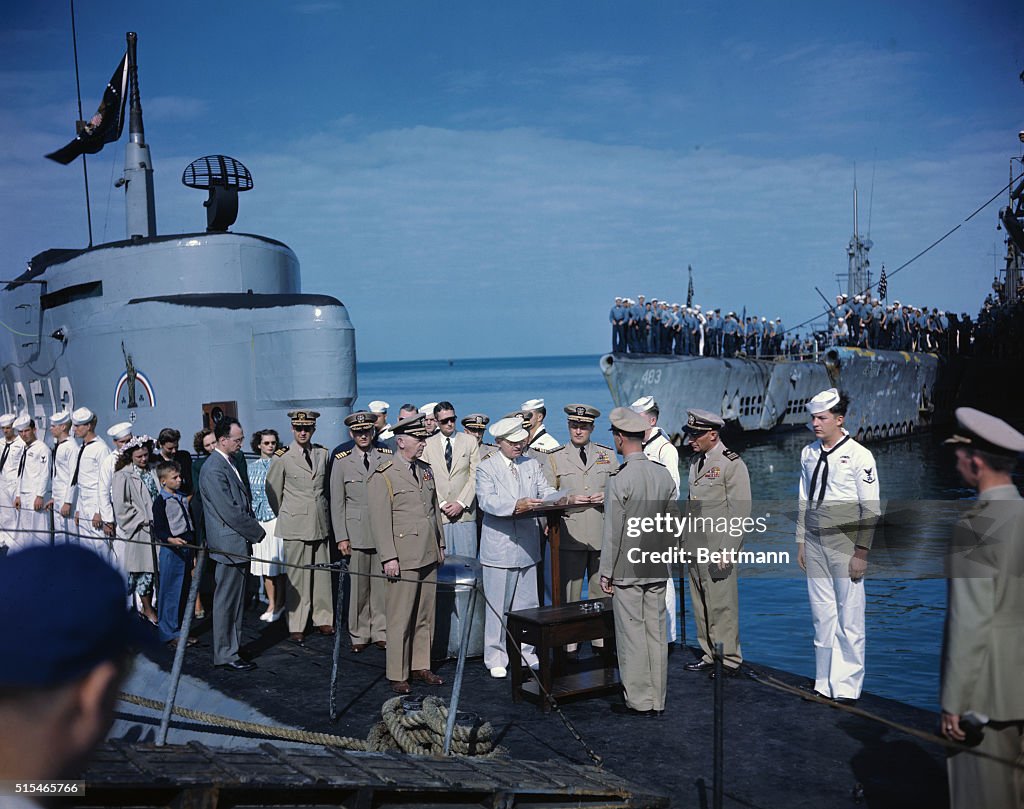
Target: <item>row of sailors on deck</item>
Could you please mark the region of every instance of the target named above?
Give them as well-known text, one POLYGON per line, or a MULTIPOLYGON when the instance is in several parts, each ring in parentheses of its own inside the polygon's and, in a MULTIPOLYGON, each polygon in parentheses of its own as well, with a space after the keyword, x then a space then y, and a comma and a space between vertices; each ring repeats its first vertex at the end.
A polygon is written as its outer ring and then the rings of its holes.
POLYGON ((773 356, 787 352, 786 333, 781 317, 770 320, 765 317, 740 316, 731 311, 722 316, 722 309, 709 309, 705 312, 699 304, 691 306, 652 299, 648 302, 642 294, 636 299, 617 297, 609 315, 613 336, 613 352, 628 353, 670 354, 688 356, 719 356, 732 357, 743 350, 750 356, 773 356))

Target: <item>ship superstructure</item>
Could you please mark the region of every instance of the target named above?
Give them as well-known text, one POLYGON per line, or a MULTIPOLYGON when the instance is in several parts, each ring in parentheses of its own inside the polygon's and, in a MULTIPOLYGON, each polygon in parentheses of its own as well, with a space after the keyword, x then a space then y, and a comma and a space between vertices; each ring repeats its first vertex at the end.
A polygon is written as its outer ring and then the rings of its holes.
POLYGON ((206 231, 171 235, 157 233, 152 164, 145 139, 134 54, 135 36, 127 35, 131 91, 130 128, 124 174, 117 184, 125 188, 126 239, 82 249, 49 249, 32 258, 25 272, 5 285, 0 299, 6 331, 0 339, 2 405, 6 412, 28 413, 44 428, 51 413, 84 405, 98 414, 101 426, 125 419, 150 436, 169 425, 186 435, 227 415, 237 416, 247 430, 287 426, 286 410, 298 407, 319 410, 324 434, 336 435, 356 396, 354 330, 344 304, 333 296, 302 293, 299 261, 286 244, 266 236, 229 232, 237 211, 238 193, 252 188, 252 177, 239 162, 221 155, 202 158, 185 169, 185 184, 208 190, 206 231))

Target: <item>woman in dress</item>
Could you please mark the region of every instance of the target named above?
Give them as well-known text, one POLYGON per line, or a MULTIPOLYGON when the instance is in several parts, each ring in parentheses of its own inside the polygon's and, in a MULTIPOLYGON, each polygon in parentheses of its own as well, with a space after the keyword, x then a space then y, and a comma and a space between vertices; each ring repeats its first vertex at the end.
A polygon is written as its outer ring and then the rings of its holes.
POLYGON ((265 484, 267 473, 279 443, 278 433, 272 429, 256 430, 251 440, 251 448, 259 458, 248 465, 248 475, 252 496, 253 512, 265 531, 265 537, 260 543, 253 546, 251 568, 251 573, 262 578, 265 586, 268 603, 267 610, 260 616, 260 620, 269 623, 277 621, 285 611, 284 566, 283 540, 275 535, 276 518, 265 493, 265 484))
POLYGON ((153 499, 158 493, 158 487, 148 468, 154 442, 147 435, 132 438, 118 453, 111 487, 120 556, 129 575, 128 592, 138 597, 143 615, 155 626, 158 617, 153 605, 155 562, 155 549, 152 543, 151 530, 153 499))

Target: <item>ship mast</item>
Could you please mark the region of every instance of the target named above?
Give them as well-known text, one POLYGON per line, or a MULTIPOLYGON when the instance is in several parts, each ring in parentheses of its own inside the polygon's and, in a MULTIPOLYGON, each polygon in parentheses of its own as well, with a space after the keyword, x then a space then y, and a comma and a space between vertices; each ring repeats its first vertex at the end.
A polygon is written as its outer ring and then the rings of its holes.
POLYGON ((156 235, 156 219, 152 164, 149 148, 145 142, 136 53, 137 33, 130 32, 126 33, 130 94, 129 140, 126 146, 125 163, 123 182, 125 186, 126 234, 128 239, 152 237, 156 235))
POLYGON ((846 276, 847 286, 847 295, 852 299, 855 295, 870 292, 871 283, 870 262, 867 255, 873 244, 870 239, 861 237, 859 233, 858 208, 858 193, 855 179, 853 191, 853 234, 847 248, 848 260, 848 268, 846 276))

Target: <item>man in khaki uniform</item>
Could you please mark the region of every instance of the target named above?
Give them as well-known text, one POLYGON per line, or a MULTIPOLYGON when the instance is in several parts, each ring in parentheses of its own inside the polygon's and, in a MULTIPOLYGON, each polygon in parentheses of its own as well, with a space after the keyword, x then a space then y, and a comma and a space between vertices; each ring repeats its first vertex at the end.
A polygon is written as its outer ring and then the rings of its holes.
MULTIPOLYGON (((679 498, 681 481, 679 467, 679 453, 667 435, 658 425, 660 414, 659 406, 653 396, 646 395, 633 402, 630 409, 644 416, 648 423, 643 442, 643 451, 647 457, 665 466, 671 477, 675 486, 674 500, 679 498)), ((676 621, 678 610, 676 586, 672 569, 666 582, 666 605, 667 639, 669 643, 674 643, 677 637, 676 621)))
POLYGON ((385 600, 386 583, 382 578, 375 545, 369 531, 367 510, 368 504, 366 481, 379 463, 392 455, 392 450, 374 439, 377 429, 375 413, 363 411, 349 414, 344 421, 353 440, 342 445, 334 454, 330 477, 331 516, 335 540, 342 555, 349 556, 349 604, 348 625, 351 652, 360 654, 371 642, 383 649, 386 643, 385 600))
MULTIPOLYGON (((587 598, 594 599, 603 597, 597 575, 604 520, 604 492, 609 474, 620 468, 613 448, 593 443, 591 439, 596 419, 601 415, 599 410, 587 404, 569 404, 564 409, 567 416, 570 442, 549 454, 547 458, 552 486, 569 496, 568 505, 590 505, 587 509, 565 513, 560 519, 560 574, 563 603, 578 601, 582 596, 584 579, 588 578, 587 598)), ((567 648, 571 652, 576 648, 574 643, 567 648)))
POLYGON ((445 547, 441 515, 430 465, 420 460, 428 434, 422 414, 399 422, 394 428, 397 450, 393 457, 382 460, 367 481, 370 529, 385 574, 390 578, 385 597, 387 633, 386 675, 395 694, 411 693, 409 678, 440 686, 444 681, 430 670, 430 652, 434 628, 437 569, 444 562, 445 547))
POLYGON ((666 469, 643 454, 642 442, 647 423, 644 417, 624 407, 612 409, 610 417, 616 450, 623 458, 622 466, 608 477, 604 499, 605 515, 599 572, 602 592, 613 596, 616 646, 626 704, 612 705, 615 713, 658 715, 664 711, 667 686, 667 647, 665 621, 665 596, 667 565, 638 559, 635 551, 664 551, 665 543, 652 533, 633 539, 626 535, 632 521, 672 512, 674 508, 674 484, 666 469))
MULTIPOLYGON (((1000 419, 969 407, 955 410, 958 426, 956 434, 946 442, 955 446, 956 468, 967 485, 978 490, 978 501, 955 526, 950 556, 948 609, 942 665, 941 704, 941 731, 949 740, 964 742, 979 753, 1020 764, 1024 759, 1024 691, 1021 668, 1022 639, 1024 635, 1024 503, 1011 477, 1024 447, 1024 435, 1000 419), (977 739, 967 739, 972 726, 977 739)), ((950 756, 947 763, 951 807, 1024 807, 1024 771, 964 749, 950 756)))
MULTIPOLYGON (((727 532, 696 530, 686 536, 690 592, 699 644, 703 652, 702 658, 685 666, 690 672, 712 670, 715 644, 722 643, 724 673, 731 677, 738 673, 742 658, 739 640, 737 572, 734 565, 723 562, 698 563, 697 558, 698 548, 706 548, 713 553, 739 550, 743 536, 736 537, 727 532)), ((726 518, 730 521, 749 517, 752 505, 748 470, 739 455, 725 447, 719 437, 719 430, 724 424, 723 419, 708 411, 693 409, 688 411, 687 425, 684 430, 693 453, 689 466, 687 511, 691 518, 726 518)))
POLYGON ((277 450, 268 470, 265 489, 270 506, 277 516, 276 534, 283 539, 287 579, 286 600, 289 640, 301 645, 311 610, 313 623, 321 634, 334 635, 333 601, 330 572, 326 569, 314 571, 292 566, 296 565, 329 564, 330 554, 327 539, 329 528, 327 492, 327 473, 328 451, 325 447, 311 442, 319 412, 308 410, 289 411, 295 442, 277 450))
POLYGON ((456 416, 454 407, 450 402, 442 401, 435 408, 434 414, 439 431, 427 439, 422 459, 431 465, 443 521, 446 547, 448 555, 456 554, 476 558, 478 551, 476 520, 475 474, 480 455, 479 445, 476 439, 464 433, 456 433, 456 416))

